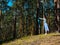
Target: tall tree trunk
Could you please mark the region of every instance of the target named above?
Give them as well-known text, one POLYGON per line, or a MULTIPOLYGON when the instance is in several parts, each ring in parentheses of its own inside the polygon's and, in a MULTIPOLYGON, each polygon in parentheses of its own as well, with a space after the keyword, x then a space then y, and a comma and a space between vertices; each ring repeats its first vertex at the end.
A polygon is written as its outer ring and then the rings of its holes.
POLYGON ((2 34, 1 29, 2 31, 1 25, 2 21, 1 23, 1 15, 2 13, 0 9, 0 45, 2 42, 2 34))
MULTIPOLYGON (((48 26, 50 26, 50 10, 48 10, 48 26)), ((50 27, 49 28, 50 30, 50 27)))
POLYGON ((56 13, 57 23, 58 33, 60 29, 59 28, 59 13, 58 9, 60 8, 59 5, 59 1, 60 0, 56 1, 56 13))
POLYGON ((0 30, 1 28, 1 13, 2 13, 0 9, 0 30))
POLYGON ((57 15, 57 23, 58 31, 58 33, 60 29, 59 26, 59 15, 57 15))
POLYGON ((38 30, 39 32, 38 27, 39 29, 38 25, 38 21, 39 9, 39 4, 38 0, 37 1, 37 9, 36 20, 36 32, 34 33, 38 34, 38 30))
POLYGON ((22 22, 23 24, 22 19, 22 15, 21 13, 20 20, 20 37, 24 36, 23 35, 23 29, 22 22))
POLYGON ((14 16, 14 30, 13 37, 15 40, 16 36, 16 16, 14 16))

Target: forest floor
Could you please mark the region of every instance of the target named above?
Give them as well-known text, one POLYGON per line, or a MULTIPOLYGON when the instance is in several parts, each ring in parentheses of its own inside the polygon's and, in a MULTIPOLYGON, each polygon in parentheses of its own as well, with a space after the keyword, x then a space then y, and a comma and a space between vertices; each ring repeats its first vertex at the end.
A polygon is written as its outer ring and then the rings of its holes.
POLYGON ((18 39, 5 43, 1 44, 4 45, 60 45, 60 33, 50 33, 52 34, 43 35, 45 34, 37 35, 29 36, 18 39))

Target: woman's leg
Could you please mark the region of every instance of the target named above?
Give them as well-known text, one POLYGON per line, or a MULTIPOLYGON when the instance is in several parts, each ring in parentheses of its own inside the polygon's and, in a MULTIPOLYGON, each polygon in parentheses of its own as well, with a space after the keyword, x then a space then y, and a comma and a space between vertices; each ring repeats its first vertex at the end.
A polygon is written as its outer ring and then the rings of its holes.
POLYGON ((45 35, 47 35, 47 31, 45 31, 45 35))

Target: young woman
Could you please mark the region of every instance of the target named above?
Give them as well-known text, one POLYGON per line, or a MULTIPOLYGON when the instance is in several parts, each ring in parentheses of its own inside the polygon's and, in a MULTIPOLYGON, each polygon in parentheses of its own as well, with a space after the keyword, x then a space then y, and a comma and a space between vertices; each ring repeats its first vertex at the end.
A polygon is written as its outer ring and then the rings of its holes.
POLYGON ((45 32, 45 36, 47 33, 48 31, 49 33, 49 30, 48 25, 46 21, 46 17, 44 15, 43 18, 38 18, 42 20, 43 20, 45 32))

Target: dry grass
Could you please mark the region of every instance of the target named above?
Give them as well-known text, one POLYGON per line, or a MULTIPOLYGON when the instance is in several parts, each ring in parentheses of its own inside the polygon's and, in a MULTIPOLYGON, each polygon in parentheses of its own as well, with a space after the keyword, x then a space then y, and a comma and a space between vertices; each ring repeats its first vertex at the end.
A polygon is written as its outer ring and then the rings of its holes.
MULTIPOLYGON (((41 34, 41 35, 27 36, 27 37, 23 37, 23 38, 17 39, 13 41, 11 41, 7 43, 4 43, 2 45, 29 45, 30 44, 30 45, 37 45, 38 42, 39 42, 39 44, 38 45, 40 45, 40 42, 43 43, 41 45, 43 45, 43 44, 47 44, 47 43, 44 43, 44 39, 46 42, 48 41, 48 44, 49 44, 49 39, 51 41, 50 38, 52 39, 51 36, 53 36, 53 35, 58 35, 58 33, 52 33, 47 35, 41 34), (46 39, 45 39, 46 38, 46 39), (47 41, 46 40, 47 40, 47 41)), ((54 40, 54 39, 53 39, 54 40)), ((58 42, 58 41, 57 42, 58 42)))

